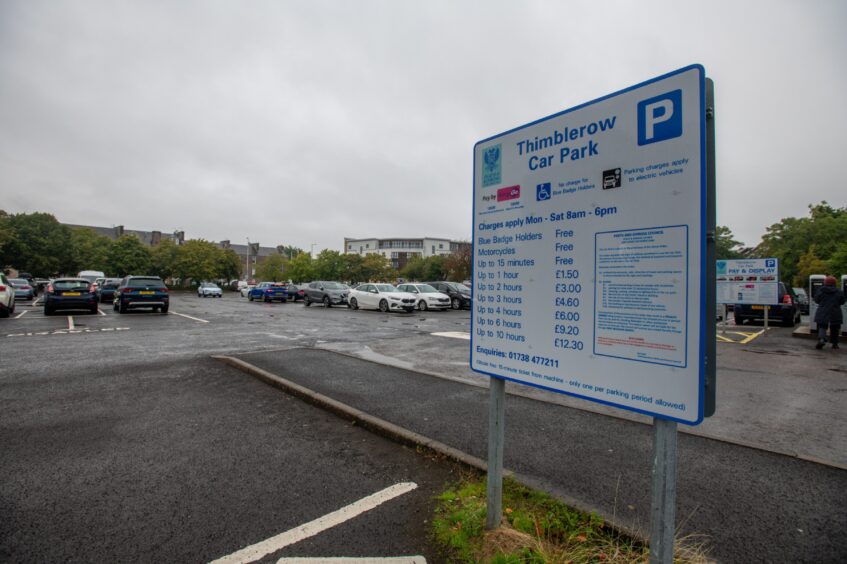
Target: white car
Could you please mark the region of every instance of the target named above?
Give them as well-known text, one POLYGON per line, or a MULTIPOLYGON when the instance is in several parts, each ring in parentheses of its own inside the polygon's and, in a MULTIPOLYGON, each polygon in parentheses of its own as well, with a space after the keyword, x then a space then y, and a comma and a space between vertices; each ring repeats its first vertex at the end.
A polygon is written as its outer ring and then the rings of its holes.
POLYGON ((410 293, 416 296, 417 300, 417 308, 423 312, 429 309, 436 310, 445 310, 451 307, 451 300, 449 296, 440 292, 433 287, 427 284, 411 283, 413 284, 402 284, 398 286, 398 290, 410 293))
POLYGON ((243 286, 240 286, 240 292, 241 296, 247 298, 251 290, 255 287, 255 284, 247 284, 243 286))
POLYGON ((378 309, 383 312, 394 311, 404 311, 410 313, 414 311, 418 301, 416 296, 407 292, 402 292, 391 284, 381 284, 367 283, 350 290, 348 298, 348 306, 353 309, 378 309))
POLYGON ((222 298, 222 291, 220 287, 213 283, 208 282, 204 282, 199 285, 197 291, 198 297, 217 297, 222 298))
POLYGON ((15 290, 6 276, 0 271, 0 317, 8 317, 15 312, 15 290))

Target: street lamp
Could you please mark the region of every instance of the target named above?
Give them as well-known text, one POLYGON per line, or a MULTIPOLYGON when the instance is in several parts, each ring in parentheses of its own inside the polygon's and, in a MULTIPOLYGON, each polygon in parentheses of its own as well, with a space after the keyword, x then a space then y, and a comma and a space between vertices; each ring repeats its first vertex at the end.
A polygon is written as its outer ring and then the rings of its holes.
POLYGON ((314 247, 318 244, 316 243, 312 243, 311 246, 310 251, 310 255, 313 259, 314 257, 314 247))
POLYGON ((249 281, 250 276, 249 261, 251 245, 250 241, 248 236, 247 240, 246 259, 244 277, 245 282, 249 281))

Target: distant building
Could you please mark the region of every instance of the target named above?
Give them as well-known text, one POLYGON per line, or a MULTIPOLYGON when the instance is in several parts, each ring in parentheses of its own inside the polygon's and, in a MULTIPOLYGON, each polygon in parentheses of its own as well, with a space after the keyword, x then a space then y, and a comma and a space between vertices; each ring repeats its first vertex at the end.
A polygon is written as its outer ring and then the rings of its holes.
POLYGON ((104 227, 83 225, 67 224, 62 224, 70 228, 92 230, 98 234, 109 238, 115 240, 124 235, 132 235, 138 238, 141 242, 153 247, 165 239, 170 239, 178 244, 182 244, 185 239, 185 234, 182 230, 170 233, 159 231, 149 231, 131 230, 125 229, 123 225, 112 227, 104 227))
POLYGON ((470 243, 466 241, 456 241, 448 239, 429 237, 421 238, 368 238, 360 239, 344 238, 344 254, 358 254, 364 256, 370 254, 380 254, 390 261, 394 269, 401 269, 414 257, 427 258, 433 256, 442 256, 454 253, 465 247, 470 247, 470 243))
POLYGON ((232 244, 228 239, 217 243, 222 249, 228 249, 232 250, 239 256, 242 272, 243 273, 246 265, 248 265, 246 279, 255 277, 257 265, 263 262, 268 256, 280 254, 284 254, 282 246, 270 247, 263 247, 258 243, 251 243, 249 246, 245 244, 232 244))

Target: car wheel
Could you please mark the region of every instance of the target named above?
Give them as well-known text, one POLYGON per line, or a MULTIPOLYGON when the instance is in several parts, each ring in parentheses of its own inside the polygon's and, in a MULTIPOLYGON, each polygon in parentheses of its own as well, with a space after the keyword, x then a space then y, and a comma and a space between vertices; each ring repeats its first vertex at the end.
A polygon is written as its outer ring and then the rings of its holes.
POLYGON ((253 300, 254 302, 254 298, 252 294, 249 294, 248 296, 248 300, 252 302, 253 300))
POLYGON ((323 301, 324 306, 328 308, 331 308, 332 306, 330 298, 328 296, 324 296, 323 301))
POLYGON ((304 297, 303 303, 304 301, 304 306, 309 307, 311 304, 311 302, 308 297, 304 297))
POLYGON ((0 309, 0 318, 7 318, 10 316, 10 312, 11 313, 9 309, 3 308, 4 309, 0 309))
POLYGON ((357 310, 358 308, 358 304, 356 299, 355 298, 351 298, 349 302, 349 306, 354 310, 357 310))
POLYGON ((384 299, 380 301, 379 306, 379 310, 384 313, 389 311, 388 301, 384 299))
POLYGON ((451 305, 452 309, 457 310, 461 309, 461 302, 459 298, 453 298, 451 302, 451 305))
POLYGON ((119 302, 118 305, 118 309, 119 313, 123 314, 127 312, 127 308, 125 304, 123 302, 119 302))
POLYGON ((117 301, 113 301, 113 309, 114 311, 118 311, 118 306, 117 301))
POLYGON ((737 315, 734 317, 735 325, 739 326, 744 324, 746 318, 737 315))
POLYGON ((421 311, 427 311, 428 307, 425 300, 420 300, 418 304, 418 309, 421 311))
POLYGON ((52 315, 54 311, 53 308, 49 307, 45 305, 44 311, 44 315, 46 316, 50 316, 52 315))
POLYGON ((166 314, 168 313, 169 306, 167 305, 160 307, 160 309, 161 313, 166 314))
POLYGON ((98 306, 95 306, 91 308, 90 311, 91 314, 96 315, 98 312, 98 306))

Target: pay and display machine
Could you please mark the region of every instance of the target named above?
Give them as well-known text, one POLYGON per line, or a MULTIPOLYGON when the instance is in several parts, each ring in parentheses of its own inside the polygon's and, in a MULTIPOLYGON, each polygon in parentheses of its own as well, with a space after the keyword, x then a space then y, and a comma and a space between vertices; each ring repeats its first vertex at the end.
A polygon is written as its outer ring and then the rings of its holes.
POLYGON ((817 274, 809 276, 809 309, 810 329, 812 333, 817 333, 817 325, 814 321, 817 309, 817 305, 815 301, 815 296, 817 295, 817 291, 823 286, 826 276, 821 274, 817 274))

